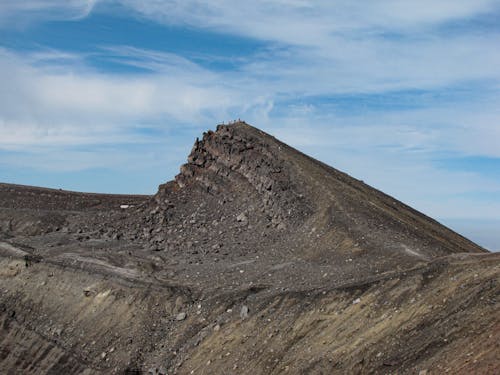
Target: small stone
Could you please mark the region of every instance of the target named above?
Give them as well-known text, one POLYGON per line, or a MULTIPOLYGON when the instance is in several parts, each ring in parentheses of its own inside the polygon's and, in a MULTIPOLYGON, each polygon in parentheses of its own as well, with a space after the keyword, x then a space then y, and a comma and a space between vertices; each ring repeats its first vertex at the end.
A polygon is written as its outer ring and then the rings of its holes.
POLYGON ((354 304, 358 304, 362 301, 360 300, 362 299, 358 298, 356 299, 351 303, 354 304))
POLYGON ((213 329, 215 330, 213 331, 219 331, 221 327, 220 326, 218 323, 217 325, 215 325, 213 329))
POLYGON ((240 314, 241 319, 246 319, 248 316, 249 310, 248 306, 244 305, 243 305, 241 309, 240 314))
POLYGON ((247 222, 248 220, 248 219, 245 213, 242 213, 238 215, 236 219, 239 222, 247 222))
POLYGON ((186 319, 187 315, 185 312, 180 312, 180 313, 176 315, 176 319, 177 321, 181 321, 186 319))
POLYGON ((429 372, 425 369, 421 370, 420 370, 418 374, 419 375, 427 375, 428 373, 429 372))

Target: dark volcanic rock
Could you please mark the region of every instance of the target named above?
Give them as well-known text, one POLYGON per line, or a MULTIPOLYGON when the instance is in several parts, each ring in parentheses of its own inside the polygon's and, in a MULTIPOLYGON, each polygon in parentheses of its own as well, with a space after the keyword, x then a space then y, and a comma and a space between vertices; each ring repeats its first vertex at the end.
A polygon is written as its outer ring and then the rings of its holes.
POLYGON ((186 250, 200 254, 209 254, 221 241, 234 257, 245 256, 251 251, 267 258, 270 249, 285 262, 289 254, 305 261, 325 262, 364 275, 392 270, 394 266, 403 267, 455 252, 485 252, 481 248, 422 214, 357 180, 306 156, 259 130, 241 122, 231 125, 219 125, 216 131, 204 133, 203 138, 196 141, 186 163, 173 181, 161 186, 153 201, 147 224, 157 236, 146 236, 149 240, 163 248, 182 252, 186 250))
POLYGON ((221 194, 228 190, 223 188, 231 183, 230 188, 243 187, 243 193, 248 190, 254 190, 260 199, 252 203, 263 209, 275 226, 284 221, 295 223, 306 218, 311 213, 305 200, 300 187, 293 178, 294 174, 292 169, 280 155, 284 150, 285 146, 269 142, 269 136, 243 123, 233 125, 219 125, 216 132, 210 131, 204 134, 202 140, 197 140, 188 158, 188 163, 181 166, 181 173, 176 177, 175 181, 181 188, 187 185, 197 184, 205 189, 207 193, 221 194))

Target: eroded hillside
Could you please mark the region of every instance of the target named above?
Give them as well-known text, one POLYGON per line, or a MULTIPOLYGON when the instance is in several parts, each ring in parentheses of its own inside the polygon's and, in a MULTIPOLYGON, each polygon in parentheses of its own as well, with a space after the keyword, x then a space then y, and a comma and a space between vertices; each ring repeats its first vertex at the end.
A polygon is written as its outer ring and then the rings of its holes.
POLYGON ((208 131, 196 144, 175 180, 162 185, 154 196, 124 196, 91 194, 0 184, 0 264, 2 328, 0 332, 0 366, 8 373, 239 373, 425 373, 496 373, 499 369, 499 326, 498 302, 500 257, 487 251, 402 203, 341 172, 316 161, 243 122, 208 131))

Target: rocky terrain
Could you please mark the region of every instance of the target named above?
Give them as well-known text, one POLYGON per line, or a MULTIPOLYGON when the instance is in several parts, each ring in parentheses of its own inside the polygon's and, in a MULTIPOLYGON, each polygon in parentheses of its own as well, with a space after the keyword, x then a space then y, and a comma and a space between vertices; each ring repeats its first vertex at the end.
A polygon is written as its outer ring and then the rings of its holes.
POLYGON ((206 132, 196 143, 176 179, 160 186, 155 196, 87 194, 0 183, 0 368, 6 374, 125 374, 357 374, 372 373, 389 374, 497 374, 500 370, 500 316, 498 307, 500 254, 490 253, 444 226, 368 185, 299 152, 242 121, 206 132))

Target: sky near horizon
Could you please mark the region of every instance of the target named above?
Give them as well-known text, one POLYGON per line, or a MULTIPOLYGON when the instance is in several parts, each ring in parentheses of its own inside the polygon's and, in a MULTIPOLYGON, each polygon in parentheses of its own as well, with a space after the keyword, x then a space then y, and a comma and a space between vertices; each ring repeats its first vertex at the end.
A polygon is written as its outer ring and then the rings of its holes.
POLYGON ((416 1, 278 0, 239 2, 224 0, 2 0, 0 4, 0 181, 83 191, 154 194, 158 185, 173 178, 189 153, 195 137, 219 123, 240 118, 308 154, 374 186, 437 219, 491 250, 500 250, 500 0, 424 0, 416 1))

